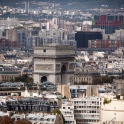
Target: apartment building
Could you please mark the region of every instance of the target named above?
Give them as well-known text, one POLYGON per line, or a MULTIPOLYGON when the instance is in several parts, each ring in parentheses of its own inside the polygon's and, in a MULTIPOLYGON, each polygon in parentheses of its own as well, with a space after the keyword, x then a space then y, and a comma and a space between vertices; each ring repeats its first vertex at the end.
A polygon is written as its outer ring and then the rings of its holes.
POLYGON ((92 75, 84 74, 85 75, 81 74, 75 74, 74 81, 75 82, 79 84, 83 82, 87 82, 88 84, 92 84, 93 82, 93 76, 92 75))
POLYGON ((111 102, 102 106, 101 117, 101 121, 102 123, 111 124, 109 123, 118 124, 123 124, 124 122, 124 100, 123 99, 117 100, 118 99, 113 99, 111 102))
POLYGON ((88 124, 99 123, 101 118, 101 98, 99 97, 87 97, 85 98, 75 98, 73 99, 74 109, 74 114, 77 124, 88 124))
POLYGON ((27 117, 28 120, 32 122, 32 124, 64 124, 61 116, 57 115, 48 115, 38 114, 40 115, 36 114, 29 114, 27 117))
POLYGON ((22 98, 18 99, 20 100, 13 99, 9 99, 4 103, 6 104, 2 104, 0 107, 0 111, 9 111, 24 112, 41 112, 48 113, 57 108, 58 108, 58 106, 57 102, 46 98, 47 99, 45 99, 41 97, 35 97, 37 98, 33 97, 24 97, 22 98))
POLYGON ((27 115, 23 114, 21 114, 17 115, 19 114, 15 114, 10 118, 13 118, 15 120, 27 119, 28 120, 33 124, 64 124, 64 121, 62 115, 57 115, 45 113, 44 114, 42 113, 35 113, 31 114, 31 113, 27 115))
POLYGON ((5 66, 1 64, 0 67, 1 65, 0 70, 0 81, 8 81, 13 80, 17 77, 19 76, 19 72, 17 70, 14 66, 5 66))
POLYGON ((74 106, 72 102, 72 101, 68 102, 64 102, 62 105, 61 109, 60 110, 63 115, 65 120, 65 124, 76 124, 76 120, 74 118, 74 106))
POLYGON ((91 96, 98 96, 101 94, 99 93, 104 93, 105 91, 104 87, 103 87, 96 85, 58 85, 57 91, 59 92, 64 96, 66 96, 66 98, 81 98, 91 96))

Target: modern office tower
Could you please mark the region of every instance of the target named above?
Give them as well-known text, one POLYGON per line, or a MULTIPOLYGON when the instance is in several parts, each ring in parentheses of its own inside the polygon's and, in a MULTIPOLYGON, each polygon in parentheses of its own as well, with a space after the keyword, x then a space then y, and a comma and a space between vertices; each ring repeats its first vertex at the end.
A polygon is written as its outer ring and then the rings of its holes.
POLYGON ((25 13, 28 13, 29 14, 30 7, 29 2, 25 2, 25 13))
POLYGON ((24 31, 22 30, 18 30, 17 33, 18 31, 17 38, 18 36, 18 41, 20 44, 21 49, 25 49, 26 45, 26 35, 24 31))
POLYGON ((34 48, 34 83, 40 83, 47 82, 45 81, 51 82, 55 84, 66 84, 71 82, 73 85, 74 77, 74 66, 75 66, 74 62, 75 52, 75 48, 73 46, 61 44, 57 44, 53 43, 55 44, 46 44, 45 46, 37 47, 34 48))
POLYGON ((89 31, 91 32, 87 31, 89 32, 85 31, 87 32, 79 31, 78 32, 77 31, 75 35, 75 39, 77 42, 77 48, 88 48, 88 40, 91 40, 102 39, 102 34, 103 33, 99 32, 91 31, 93 32, 89 31))
POLYGON ((120 29, 124 27, 124 16, 122 15, 111 15, 107 14, 109 15, 94 15, 93 28, 98 28, 105 29, 105 33, 108 34, 116 33, 115 32, 116 29, 120 29))
POLYGON ((77 124, 88 124, 99 123, 101 118, 101 98, 97 97, 94 97, 90 96, 92 97, 80 98, 75 98, 73 99, 74 105, 74 113, 75 119, 77 124))
POLYGON ((17 40, 19 43, 20 44, 20 48, 24 50, 25 48, 26 50, 26 39, 29 34, 29 31, 24 29, 18 29, 17 32, 17 40))

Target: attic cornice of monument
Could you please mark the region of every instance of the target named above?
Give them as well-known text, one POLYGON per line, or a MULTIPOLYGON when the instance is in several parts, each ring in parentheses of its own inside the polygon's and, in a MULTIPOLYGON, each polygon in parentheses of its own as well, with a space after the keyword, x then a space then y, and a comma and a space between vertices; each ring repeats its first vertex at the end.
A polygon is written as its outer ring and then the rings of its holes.
POLYGON ((36 54, 35 53, 34 58, 36 57, 41 58, 41 57, 46 58, 64 58, 68 57, 70 57, 68 58, 75 57, 75 54, 62 55, 44 55, 36 54))
POLYGON ((36 47, 33 49, 38 50, 48 49, 51 50, 58 50, 63 49, 68 50, 73 49, 74 51, 75 47, 74 46, 64 45, 60 46, 62 45, 58 46, 60 45, 56 46, 44 46, 36 47))
MULTIPOLYGON (((51 74, 51 75, 55 75, 53 74, 58 75, 62 73, 60 72, 55 72, 57 73, 52 72, 54 73, 50 72, 49 73, 45 73, 41 72, 43 73, 39 72, 35 72, 32 74, 38 74, 47 76, 51 74)), ((71 71, 63 73, 64 74, 74 74, 74 71, 71 71)))

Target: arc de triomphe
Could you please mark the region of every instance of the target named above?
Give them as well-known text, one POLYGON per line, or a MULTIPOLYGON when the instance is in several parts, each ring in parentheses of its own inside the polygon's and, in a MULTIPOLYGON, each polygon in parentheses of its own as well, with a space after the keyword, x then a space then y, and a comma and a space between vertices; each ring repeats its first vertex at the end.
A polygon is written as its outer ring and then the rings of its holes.
POLYGON ((41 83, 45 81, 51 82, 55 84, 63 84, 72 83, 73 85, 74 77, 74 69, 75 65, 74 61, 75 55, 75 48, 72 46, 67 45, 63 45, 49 44, 50 45, 39 47, 35 47, 34 50, 34 83, 41 83))

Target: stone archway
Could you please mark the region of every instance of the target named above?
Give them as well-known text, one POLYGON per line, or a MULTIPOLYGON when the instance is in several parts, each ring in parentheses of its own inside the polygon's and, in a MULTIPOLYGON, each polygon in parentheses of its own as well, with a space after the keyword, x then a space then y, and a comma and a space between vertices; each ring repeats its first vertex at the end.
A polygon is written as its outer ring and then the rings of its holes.
POLYGON ((66 80, 66 75, 67 69, 66 65, 62 65, 61 70, 61 85, 67 83, 65 82, 66 80))
POLYGON ((66 66, 67 65, 62 65, 61 69, 61 73, 65 73, 67 71, 66 66))
POLYGON ((47 77, 46 76, 42 76, 44 77, 41 77, 41 83, 46 82, 47 81, 47 77))

